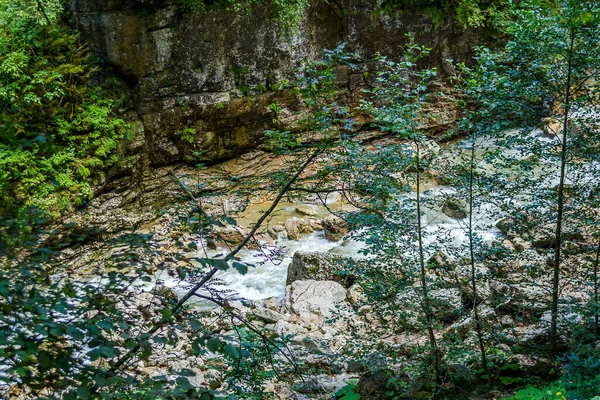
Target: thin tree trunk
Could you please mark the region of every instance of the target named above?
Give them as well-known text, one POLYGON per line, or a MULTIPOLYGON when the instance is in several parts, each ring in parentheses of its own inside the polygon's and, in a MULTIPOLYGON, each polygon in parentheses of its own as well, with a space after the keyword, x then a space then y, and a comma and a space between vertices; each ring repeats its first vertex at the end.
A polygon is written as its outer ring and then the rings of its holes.
POLYGON ((599 321, 600 317, 598 313, 598 297, 599 293, 598 278, 598 269, 600 261, 600 237, 599 235, 597 246, 595 259, 594 266, 594 298, 593 302, 594 306, 594 318, 595 324, 594 328, 596 336, 600 336, 600 330, 599 321))
POLYGON ((417 138, 415 138, 416 152, 416 200, 417 222, 417 227, 419 254, 420 278, 422 287, 423 305, 429 339, 432 350, 431 357, 433 358, 435 379, 434 400, 437 395, 437 386, 440 382, 439 358, 439 352, 433 328, 433 313, 427 286, 422 233, 421 214, 420 191, 420 144, 417 138))
POLYGON ((551 319, 550 338, 550 346, 549 357, 552 363, 555 362, 558 350, 557 341, 557 331, 558 309, 560 278, 560 272, 563 216, 564 208, 564 190, 566 174, 567 154, 568 122, 571 104, 572 57, 575 39, 575 31, 573 26, 571 31, 569 57, 567 63, 567 77, 565 91, 565 98, 564 102, 565 106, 564 115, 562 125, 562 137, 560 157, 561 162, 557 204, 557 218, 555 236, 555 244, 552 289, 551 319))
POLYGON ((469 196, 469 216, 468 227, 469 245, 471 269, 471 283, 474 301, 473 304, 473 310, 475 323, 475 327, 478 339, 479 346, 481 354, 481 364, 488 377, 488 390, 491 390, 492 384, 492 378, 490 369, 487 360, 481 319, 478 312, 477 291, 477 283, 475 269, 474 240, 473 242, 473 207, 474 199, 473 190, 474 178, 475 148, 475 134, 473 134, 469 168, 469 186, 468 190, 469 196))

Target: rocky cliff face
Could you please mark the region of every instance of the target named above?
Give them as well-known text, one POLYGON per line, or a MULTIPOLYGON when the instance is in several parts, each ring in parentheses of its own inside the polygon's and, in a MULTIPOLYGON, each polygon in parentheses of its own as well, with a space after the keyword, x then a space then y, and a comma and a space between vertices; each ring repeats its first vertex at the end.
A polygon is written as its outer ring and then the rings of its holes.
MULTIPOLYGON (((298 30, 291 32, 280 26, 267 7, 256 7, 250 15, 240 15, 233 12, 213 11, 196 14, 179 12, 172 0, 145 2, 133 0, 71 0, 71 7, 76 25, 91 48, 130 83, 136 98, 134 109, 127 111, 135 121, 135 138, 128 146, 128 152, 135 155, 138 168, 156 167, 187 161, 194 152, 201 152, 212 160, 234 157, 260 144, 264 129, 272 127, 275 114, 268 106, 274 102, 282 105, 280 120, 294 112, 294 97, 290 90, 284 89, 286 81, 293 81, 295 70, 304 59, 320 57, 324 48, 332 48, 339 42, 348 42, 348 49, 367 57, 378 51, 393 55, 406 40, 405 33, 414 32, 418 41, 432 48, 430 63, 444 71, 444 60, 449 57, 458 60, 467 59, 476 39, 474 32, 454 33, 450 27, 434 29, 432 22, 425 14, 405 13, 392 18, 383 14, 376 14, 378 0, 361 0, 315 1, 307 11, 298 30)), ((356 93, 364 86, 363 75, 342 71, 340 78, 341 85, 356 93)))

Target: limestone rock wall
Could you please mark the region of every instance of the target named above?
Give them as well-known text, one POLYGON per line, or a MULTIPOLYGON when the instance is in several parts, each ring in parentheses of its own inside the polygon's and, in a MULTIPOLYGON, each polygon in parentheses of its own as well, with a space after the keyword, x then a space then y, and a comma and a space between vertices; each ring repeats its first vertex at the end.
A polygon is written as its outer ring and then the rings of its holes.
MULTIPOLYGON (((264 130, 273 126, 274 113, 268 106, 273 103, 283 105, 283 115, 294 113, 294 97, 290 90, 281 89, 281 82, 295 80, 294 71, 304 59, 320 57, 324 48, 333 48, 338 42, 348 42, 348 49, 366 57, 377 52, 393 55, 406 40, 405 34, 412 31, 419 41, 433 48, 429 63, 444 72, 446 58, 466 60, 476 40, 475 32, 454 33, 450 27, 434 29, 432 22, 425 14, 405 13, 392 18, 376 12, 379 0, 346 0, 314 1, 296 32, 290 32, 279 25, 267 6, 255 8, 249 16, 225 11, 210 11, 198 14, 180 12, 172 0, 71 0, 74 23, 90 46, 99 55, 129 83, 135 96, 134 108, 126 112, 135 120, 135 138, 128 145, 128 152, 134 155, 139 170, 189 161, 196 151, 213 160, 234 157, 260 144, 264 130)), ((351 91, 357 92, 364 84, 362 75, 345 72, 339 79, 351 91)))

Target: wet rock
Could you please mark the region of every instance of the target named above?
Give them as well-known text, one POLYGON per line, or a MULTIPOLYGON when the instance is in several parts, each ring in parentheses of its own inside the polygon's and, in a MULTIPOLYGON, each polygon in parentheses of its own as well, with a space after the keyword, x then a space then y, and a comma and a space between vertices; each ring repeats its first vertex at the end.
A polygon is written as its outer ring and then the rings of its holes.
POLYGON ((308 235, 314 231, 313 225, 310 221, 299 218, 293 217, 286 220, 284 224, 287 234, 288 239, 293 240, 299 240, 304 236, 308 235))
POLYGON ((300 205, 295 208, 296 212, 302 215, 309 216, 313 216, 317 214, 317 210, 311 206, 309 205, 300 205))
POLYGON ((248 229, 238 226, 229 225, 224 227, 216 227, 214 230, 215 239, 222 242, 226 245, 236 245, 242 242, 246 236, 250 231, 248 229))
POLYGON ((462 219, 466 218, 467 214, 467 206, 465 200, 459 199, 452 197, 448 197, 445 201, 442 209, 443 213, 452 218, 458 219, 462 219))
POLYGON ((272 226, 267 229, 267 232, 273 240, 277 240, 283 238, 287 238, 287 233, 285 225, 281 224, 277 224, 272 226))
POLYGON ((324 218, 321 222, 327 240, 335 242, 343 238, 348 232, 347 222, 341 218, 334 215, 329 215, 328 217, 324 218))
POLYGON ((297 251, 294 255, 292 261, 288 267, 286 285, 290 285, 295 281, 307 279, 325 281, 329 280, 338 282, 346 287, 351 286, 355 278, 347 274, 340 274, 339 272, 345 271, 351 260, 349 258, 328 253, 313 252, 297 251))
POLYGON ((271 310, 267 308, 260 307, 252 310, 252 314, 258 318, 268 323, 276 323, 281 320, 287 320, 287 317, 275 311, 271 310))
POLYGON ((271 310, 277 311, 280 309, 280 305, 276 298, 277 297, 269 297, 263 301, 263 307, 264 307, 271 310))
POLYGON ((349 248, 356 242, 351 239, 346 239, 339 245, 332 248, 327 253, 343 255, 344 256, 348 256, 348 255, 353 252, 349 248))

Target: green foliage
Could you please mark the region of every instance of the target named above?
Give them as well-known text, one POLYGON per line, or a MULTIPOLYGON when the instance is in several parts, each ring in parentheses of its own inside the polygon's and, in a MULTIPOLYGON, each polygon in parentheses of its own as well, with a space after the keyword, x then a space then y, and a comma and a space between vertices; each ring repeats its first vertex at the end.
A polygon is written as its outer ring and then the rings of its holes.
POLYGON ((189 143, 194 143, 195 135, 196 137, 197 132, 194 128, 186 127, 188 128, 184 128, 181 134, 181 140, 185 141, 189 143))
POLYGON ((553 227, 552 241, 537 251, 552 259, 550 351, 550 358, 557 357, 558 309, 563 278, 562 266, 572 263, 568 249, 564 249, 564 232, 567 225, 581 229, 596 225, 594 214, 580 213, 594 207, 590 202, 588 178, 597 174, 598 155, 596 151, 599 141, 597 119, 588 115, 600 104, 600 92, 593 82, 600 74, 600 22, 597 2, 564 0, 548 4, 535 1, 523 2, 522 8, 513 10, 514 18, 506 29, 511 38, 502 52, 480 51, 480 75, 474 78, 478 85, 474 94, 480 105, 490 133, 503 137, 502 145, 512 149, 518 156, 512 155, 503 160, 504 180, 499 186, 509 196, 524 196, 530 200, 525 204, 509 202, 510 213, 521 226, 520 236, 532 241, 544 225, 553 227), (536 128, 545 130, 548 140, 535 139, 531 133, 536 128), (519 128, 513 135, 505 135, 506 128, 519 128), (550 179, 558 180, 554 185, 547 184, 550 179))
POLYGON ((339 389, 335 394, 337 399, 350 400, 360 400, 360 395, 355 392, 354 389, 356 388, 356 384, 351 383, 339 389))
MULTIPOLYGON (((304 114, 292 131, 266 131, 265 136, 269 139, 269 143, 272 149, 279 152, 287 152, 300 149, 303 143, 301 133, 306 132, 318 132, 320 143, 315 145, 324 148, 329 148, 336 139, 346 139, 353 131, 354 122, 351 118, 351 111, 348 107, 337 102, 338 89, 335 84, 336 76, 336 68, 340 65, 346 65, 353 69, 357 68, 352 62, 357 56, 345 52, 345 44, 339 44, 334 50, 325 50, 325 57, 319 60, 309 60, 304 63, 298 72, 297 81, 294 89, 299 101, 305 109, 304 114)), ((277 113, 280 109, 277 104, 270 104, 270 109, 277 113)), ((286 82, 281 82, 282 88, 286 82)))
POLYGON ((567 391, 564 387, 560 382, 555 382, 541 389, 531 386, 524 389, 519 390, 514 396, 504 398, 504 400, 566 400, 568 395, 567 396, 567 391))
POLYGON ((427 180, 425 170, 432 161, 433 153, 425 151, 427 142, 423 122, 427 117, 428 84, 436 75, 436 70, 417 67, 420 61, 429 54, 429 49, 415 43, 414 37, 409 36, 408 44, 404 47, 399 61, 384 57, 377 57, 379 71, 375 87, 367 92, 368 99, 363 102, 362 109, 372 115, 378 128, 393 135, 398 144, 368 148, 348 142, 341 158, 342 181, 346 188, 345 195, 359 211, 342 215, 353 225, 364 228, 352 234, 367 245, 362 252, 371 257, 368 264, 350 267, 350 271, 360 277, 360 283, 371 305, 391 332, 401 325, 403 329, 425 332, 429 340, 414 364, 412 374, 420 376, 409 383, 399 380, 387 386, 387 399, 423 387, 434 392, 440 380, 440 361, 442 353, 433 333, 438 323, 429 291, 431 283, 425 273, 425 252, 431 252, 439 243, 426 244, 423 240, 423 228, 421 224, 429 194, 418 190, 427 180), (397 312, 408 307, 415 308, 406 312, 397 312), (416 196, 410 194, 414 189, 416 196))
POLYGON ((109 80, 99 85, 89 85, 96 70, 91 55, 80 41, 78 35, 58 25, 57 19, 60 12, 59 2, 21 2, 7 1, 0 5, 0 143, 0 212, 11 213, 32 206, 48 211, 54 216, 72 206, 73 199, 79 204, 91 196, 90 180, 99 172, 120 162, 115 153, 120 141, 128 132, 127 124, 123 120, 113 117, 112 112, 122 101, 122 88, 119 82, 109 80))
POLYGON ((463 30, 469 27, 476 28, 486 25, 496 26, 498 10, 503 8, 504 1, 483 2, 479 0, 385 0, 382 4, 382 10, 390 14, 403 10, 416 11, 425 11, 431 18, 435 26, 453 20, 459 29, 463 30))
MULTIPOLYGON (((200 13, 212 9, 218 9, 232 11, 239 13, 246 14, 252 12, 253 8, 261 4, 260 0, 250 0, 246 1, 240 0, 218 0, 214 1, 200 0, 177 0, 176 2, 180 11, 185 12, 200 13)), ((296 30, 300 22, 309 3, 308 0, 269 0, 268 4, 271 8, 277 21, 285 28, 296 30)))

